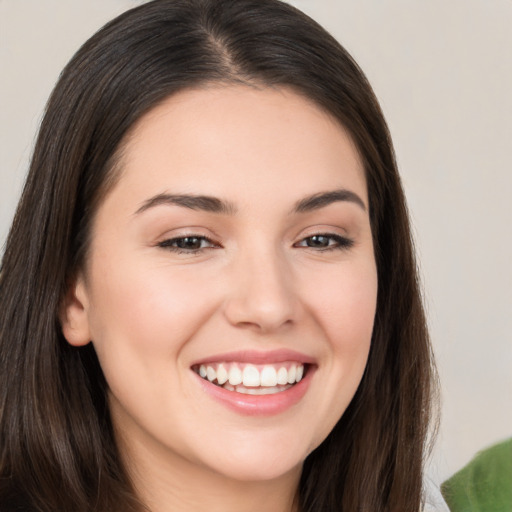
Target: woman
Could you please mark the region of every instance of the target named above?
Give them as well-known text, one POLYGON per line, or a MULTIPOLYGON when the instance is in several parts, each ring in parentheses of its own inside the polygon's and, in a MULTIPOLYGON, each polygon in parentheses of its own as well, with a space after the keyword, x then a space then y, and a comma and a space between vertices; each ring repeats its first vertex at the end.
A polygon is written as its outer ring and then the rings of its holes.
POLYGON ((283 511, 419 510, 422 502, 422 467, 429 422, 433 372, 405 204, 388 130, 370 86, 353 60, 322 28, 294 8, 275 0, 155 0, 121 15, 88 40, 66 67, 48 103, 24 192, 7 242, 0 281, 1 421, 0 503, 25 510, 80 511, 254 510, 283 511))

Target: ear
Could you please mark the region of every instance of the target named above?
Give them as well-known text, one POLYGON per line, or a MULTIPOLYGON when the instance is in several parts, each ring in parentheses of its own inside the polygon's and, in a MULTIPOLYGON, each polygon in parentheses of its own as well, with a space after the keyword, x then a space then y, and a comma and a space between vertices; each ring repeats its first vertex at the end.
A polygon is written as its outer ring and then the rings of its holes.
POLYGON ((77 346, 83 346, 88 344, 91 340, 88 311, 89 302, 84 280, 81 274, 71 283, 61 304, 59 316, 63 334, 70 345, 77 346))

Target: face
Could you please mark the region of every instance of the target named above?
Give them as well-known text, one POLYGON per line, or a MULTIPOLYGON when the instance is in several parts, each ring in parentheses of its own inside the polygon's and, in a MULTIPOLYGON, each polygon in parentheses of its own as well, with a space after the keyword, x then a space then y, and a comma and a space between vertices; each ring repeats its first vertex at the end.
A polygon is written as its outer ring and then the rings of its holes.
POLYGON ((377 284, 365 178, 360 158, 348 134, 337 122, 312 103, 287 89, 258 89, 241 86, 212 87, 175 94, 140 120, 127 140, 122 156, 120 179, 98 209, 93 226, 89 258, 72 291, 62 326, 69 343, 80 345, 92 341, 108 384, 113 423, 123 448, 137 459, 165 460, 169 467, 208 472, 239 480, 270 480, 300 469, 304 458, 325 439, 348 405, 358 386, 367 360, 375 312, 377 284))

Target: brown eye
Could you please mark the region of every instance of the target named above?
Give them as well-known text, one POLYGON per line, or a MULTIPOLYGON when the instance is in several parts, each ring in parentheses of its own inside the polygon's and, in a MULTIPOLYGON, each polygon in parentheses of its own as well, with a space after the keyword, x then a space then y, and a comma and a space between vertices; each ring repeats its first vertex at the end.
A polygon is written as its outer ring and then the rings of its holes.
POLYGON ((189 252, 191 253, 198 252, 204 249, 216 247, 215 243, 207 238, 202 236, 185 236, 165 240, 159 243, 158 246, 164 248, 174 251, 183 252, 189 252))
POLYGON ((185 238, 176 239, 175 243, 176 247, 181 249, 196 250, 201 248, 203 240, 199 237, 183 237, 185 238))
POLYGON ((327 236, 323 235, 316 235, 306 239, 306 246, 314 248, 324 248, 328 247, 331 243, 331 238, 327 236))
POLYGON ((353 240, 341 236, 336 234, 317 234, 306 238, 295 244, 295 247, 303 247, 320 250, 347 249, 353 246, 353 240))

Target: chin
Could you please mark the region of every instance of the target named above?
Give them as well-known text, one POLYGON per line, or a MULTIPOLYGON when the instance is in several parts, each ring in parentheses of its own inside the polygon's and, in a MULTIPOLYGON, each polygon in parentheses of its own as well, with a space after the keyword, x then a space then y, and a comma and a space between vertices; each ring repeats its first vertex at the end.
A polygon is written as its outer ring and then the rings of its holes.
POLYGON ((298 446, 296 441, 300 441, 300 433, 288 434, 277 439, 270 436, 261 437, 245 442, 241 440, 233 440, 222 447, 218 444, 216 449, 209 452, 208 460, 202 461, 217 473, 236 481, 244 482, 269 481, 300 474, 304 460, 311 451, 306 445, 298 446))
POLYGON ((300 475, 302 468, 303 460, 291 459, 287 460, 277 457, 249 461, 245 460, 231 459, 225 464, 214 469, 219 473, 232 480, 243 482, 266 482, 290 477, 294 475, 300 475))

